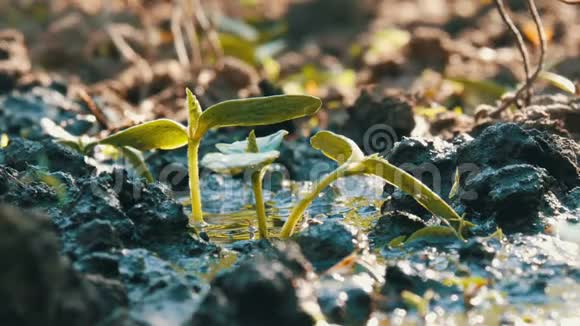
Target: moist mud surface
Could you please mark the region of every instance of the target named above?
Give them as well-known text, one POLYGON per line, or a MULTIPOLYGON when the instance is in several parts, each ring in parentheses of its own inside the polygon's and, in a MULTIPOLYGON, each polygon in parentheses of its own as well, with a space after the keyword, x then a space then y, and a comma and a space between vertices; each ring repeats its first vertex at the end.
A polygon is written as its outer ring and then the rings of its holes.
MULTIPOLYGON (((275 56, 278 77, 264 72, 264 62, 256 64, 224 46, 225 57, 191 70, 176 59, 173 41, 166 41, 171 26, 171 6, 156 1, 148 19, 161 38, 146 60, 147 78, 140 61, 129 61, 101 31, 98 7, 64 9, 58 21, 41 2, 35 12, 43 25, 22 24, 21 15, 29 17, 31 9, 17 7, 0 14, 0 256, 0 320, 3 325, 295 325, 333 324, 346 325, 482 324, 498 325, 578 323, 580 291, 580 103, 577 96, 560 94, 552 87, 544 85, 522 106, 493 119, 484 113, 497 108, 499 95, 522 79, 520 68, 513 68, 518 52, 492 6, 461 1, 436 1, 428 5, 395 1, 314 1, 302 3, 260 1, 268 33, 277 34, 277 20, 286 20, 285 48, 275 56), (156 180, 148 184, 119 154, 100 146, 86 154, 61 142, 48 120, 73 137, 102 137, 136 122, 163 117, 185 122, 187 115, 183 106, 186 85, 197 92, 203 107, 231 98, 275 95, 290 91, 309 92, 322 98, 326 107, 313 119, 256 128, 259 137, 284 128, 290 132, 280 148, 280 159, 268 169, 264 186, 270 233, 277 234, 296 202, 323 176, 337 165, 310 146, 309 139, 318 129, 329 129, 352 138, 366 154, 376 153, 423 181, 473 226, 465 230, 465 242, 448 232, 434 232, 411 238, 419 229, 445 225, 403 191, 370 176, 347 177, 336 182, 315 199, 298 226, 300 231, 289 240, 259 240, 251 187, 247 180, 201 171, 202 198, 208 224, 198 230, 189 226, 187 150, 144 152, 144 161, 156 180), (477 84, 473 81, 494 80, 494 86, 477 84)), ((552 30, 553 71, 577 80, 580 75, 578 68, 578 12, 554 0, 541 6, 547 29, 552 30)), ((211 130, 201 144, 200 157, 215 150, 215 144, 246 138, 248 127, 211 130)), ((129 45, 138 52, 147 54, 146 31, 130 29, 129 45)), ((130 7, 110 14, 130 27, 139 17, 130 7)), ((527 25, 525 5, 512 4, 518 25, 527 25)), ((244 10, 226 2, 217 1, 230 16, 244 10)), ((211 51, 211 42, 203 39, 203 50, 211 51)), ((527 31, 526 40, 533 45, 533 33, 527 31)))

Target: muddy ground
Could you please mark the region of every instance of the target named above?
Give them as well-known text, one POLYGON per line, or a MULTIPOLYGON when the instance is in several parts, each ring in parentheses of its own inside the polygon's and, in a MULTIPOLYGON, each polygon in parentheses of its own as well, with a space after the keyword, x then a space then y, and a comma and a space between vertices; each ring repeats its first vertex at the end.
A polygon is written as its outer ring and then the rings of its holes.
MULTIPOLYGON (((491 1, 315 1, 292 1, 258 1, 252 6, 230 1, 202 2, 208 16, 218 13, 237 22, 206 28, 200 25, 200 64, 190 50, 188 64, 175 52, 176 34, 171 25, 175 12, 187 16, 187 9, 164 1, 107 2, 35 1, 0 6, 0 241, 0 297, 0 320, 2 325, 319 325, 374 325, 453 324, 461 325, 578 324, 580 283, 580 99, 539 80, 530 101, 493 119, 485 114, 501 105, 500 95, 515 88, 524 75, 519 52, 491 1), (473 224, 466 241, 446 236, 427 236, 398 247, 393 241, 428 226, 442 223, 406 194, 371 177, 353 177, 337 182, 314 201, 300 225, 301 231, 290 240, 258 240, 251 188, 245 180, 202 171, 203 204, 210 226, 203 230, 188 229, 186 150, 145 152, 145 160, 156 181, 147 184, 126 161, 100 147, 85 155, 59 143, 47 126, 47 118, 74 136, 101 137, 133 124, 162 116, 185 122, 185 86, 193 89, 204 107, 232 98, 298 92, 320 96, 325 105, 316 117, 256 129, 259 136, 284 128, 290 132, 265 183, 270 230, 276 234, 297 199, 335 165, 309 146, 309 137, 322 128, 350 136, 367 154, 377 153, 419 178, 473 224), (248 42, 231 40, 249 29, 245 22, 261 34, 252 47, 284 43, 281 49, 262 58, 247 49, 248 42), (460 175, 458 192, 450 196, 456 173, 460 175), (211 37, 216 32, 222 48, 217 52, 211 37), (127 48, 119 45, 116 35, 125 35, 127 48)), ((548 37, 548 69, 577 82, 580 77, 580 10, 556 1, 537 1, 548 37)), ((540 51, 524 1, 508 1, 535 63, 540 51)), ((215 150, 214 144, 246 138, 247 127, 212 130, 202 144, 200 157, 215 150)))

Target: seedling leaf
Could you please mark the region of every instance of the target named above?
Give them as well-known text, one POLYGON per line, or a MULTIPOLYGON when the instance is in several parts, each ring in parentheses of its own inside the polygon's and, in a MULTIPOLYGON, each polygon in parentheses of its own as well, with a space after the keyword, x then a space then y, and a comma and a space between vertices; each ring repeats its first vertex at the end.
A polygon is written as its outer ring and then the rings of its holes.
POLYGON ((437 225, 433 226, 428 226, 418 230, 411 234, 405 242, 405 245, 409 244, 415 241, 427 241, 431 243, 442 242, 447 242, 450 240, 455 240, 456 236, 455 232, 452 228, 444 226, 437 225))
POLYGON ((232 154, 212 153, 205 155, 201 162, 201 165, 217 173, 230 174, 234 175, 240 173, 249 168, 259 168, 269 164, 279 157, 279 151, 269 151, 271 152, 259 153, 236 153, 232 154))
POLYGON ((393 248, 398 248, 404 245, 405 239, 408 237, 404 235, 402 235, 394 238, 388 243, 388 247, 393 248))
POLYGON ((225 101, 212 106, 202 113, 193 139, 200 139, 210 128, 216 128, 234 126, 252 126, 273 124, 309 115, 315 113, 321 107, 322 101, 315 97, 304 95, 275 95, 277 96, 262 97, 225 101))
POLYGON ((343 164, 347 162, 358 161, 363 160, 364 155, 356 143, 348 138, 329 131, 320 131, 310 139, 312 147, 323 152, 324 155, 334 160, 340 164, 343 164))
POLYGON ((9 136, 6 134, 4 133, 0 135, 0 149, 4 148, 8 146, 10 141, 9 136))
POLYGON ((98 144, 103 144, 112 145, 118 147, 129 146, 141 151, 156 149, 160 149, 167 150, 179 148, 187 144, 188 140, 186 128, 182 125, 171 120, 165 119, 160 119, 141 124, 121 131, 99 141, 98 144))
POLYGON ((391 164, 387 161, 377 156, 369 156, 361 162, 365 173, 379 176, 389 183, 399 188, 411 196, 424 207, 433 214, 441 217, 449 221, 460 221, 461 217, 442 199, 434 192, 417 179, 405 171, 391 164))
MULTIPOLYGON (((257 137, 256 140, 259 152, 267 152, 275 150, 279 147, 283 140, 283 138, 289 133, 285 130, 281 130, 273 134, 263 137, 257 137)), ((241 141, 237 141, 233 143, 229 144, 223 143, 216 144, 216 148, 221 152, 225 154, 244 153, 248 147, 248 140, 241 141)))
POLYGON ((197 99, 193 93, 187 87, 186 89, 187 105, 189 121, 188 122, 189 126, 195 126, 197 125, 197 121, 201 115, 202 113, 201 107, 197 99))
POLYGON ((54 138, 56 142, 63 145, 71 148, 80 153, 84 154, 94 147, 96 139, 92 137, 86 136, 76 136, 71 134, 63 128, 51 120, 47 118, 42 118, 40 122, 42 128, 45 133, 54 138))
POLYGON ((256 153, 260 152, 257 142, 254 129, 252 130, 249 135, 247 139, 247 143, 246 152, 249 153, 256 153))
POLYGON ((564 91, 574 95, 576 94, 576 86, 572 81, 565 77, 561 75, 551 72, 543 71, 539 73, 539 78, 540 78, 548 82, 558 88, 564 91))
POLYGON ((457 167, 455 173, 454 177, 454 181, 448 197, 450 198, 448 199, 452 199, 456 196, 460 186, 460 172, 458 168, 457 167))

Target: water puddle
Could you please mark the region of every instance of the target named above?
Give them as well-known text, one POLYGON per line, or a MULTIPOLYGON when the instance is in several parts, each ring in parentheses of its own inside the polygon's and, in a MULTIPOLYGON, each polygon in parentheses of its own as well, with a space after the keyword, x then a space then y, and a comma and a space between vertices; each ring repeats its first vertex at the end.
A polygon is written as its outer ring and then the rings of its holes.
MULTIPOLYGON (((256 213, 253 204, 253 195, 249 184, 244 184, 241 180, 229 177, 213 176, 210 180, 206 180, 202 186, 205 225, 201 231, 205 232, 213 242, 220 244, 227 244, 237 241, 254 239, 258 238, 256 213)), ((383 194, 383 182, 375 178, 360 176, 354 176, 340 180, 324 191, 310 206, 306 212, 306 216, 317 219, 332 218, 343 219, 345 223, 352 225, 361 230, 366 232, 380 215, 380 207, 384 199, 383 194)), ((269 231, 274 237, 280 230, 295 204, 302 196, 313 189, 313 182, 301 182, 285 181, 275 193, 266 189, 264 193, 267 209, 269 231)))

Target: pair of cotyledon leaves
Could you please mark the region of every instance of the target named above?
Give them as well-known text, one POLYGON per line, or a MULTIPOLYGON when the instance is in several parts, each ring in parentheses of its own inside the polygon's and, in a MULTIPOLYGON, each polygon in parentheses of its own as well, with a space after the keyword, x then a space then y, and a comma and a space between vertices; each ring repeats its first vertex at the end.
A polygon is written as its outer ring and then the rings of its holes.
POLYGON ((167 150, 179 148, 187 144, 189 139, 199 140, 209 129, 234 126, 252 126, 273 124, 313 114, 320 108, 321 102, 319 98, 302 95, 280 95, 267 97, 225 101, 212 106, 205 111, 194 114, 196 121, 190 121, 190 130, 184 126, 174 121, 166 119, 161 119, 148 122, 132 127, 106 138, 100 141, 100 144, 107 144, 117 146, 130 146, 142 151, 153 149, 162 149, 167 150))

